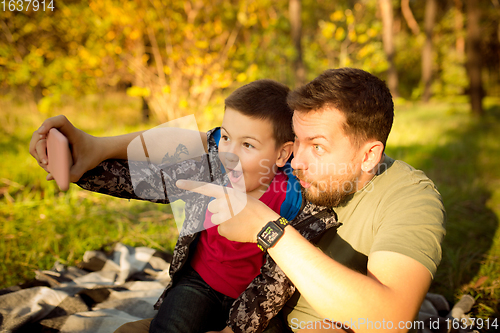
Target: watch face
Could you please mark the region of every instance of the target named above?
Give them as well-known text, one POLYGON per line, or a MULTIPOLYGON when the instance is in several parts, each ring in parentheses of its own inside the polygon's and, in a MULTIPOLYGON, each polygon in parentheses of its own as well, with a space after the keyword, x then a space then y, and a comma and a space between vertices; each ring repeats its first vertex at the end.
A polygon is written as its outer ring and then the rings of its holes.
POLYGON ((260 237, 269 247, 273 245, 274 243, 279 237, 283 232, 280 228, 273 223, 268 223, 265 228, 260 234, 260 237))

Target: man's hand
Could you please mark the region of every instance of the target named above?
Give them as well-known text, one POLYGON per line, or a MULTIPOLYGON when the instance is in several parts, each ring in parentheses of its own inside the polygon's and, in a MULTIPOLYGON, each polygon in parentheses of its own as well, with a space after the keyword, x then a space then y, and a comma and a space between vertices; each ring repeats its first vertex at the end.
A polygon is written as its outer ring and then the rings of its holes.
POLYGON ((279 215, 256 198, 234 189, 213 184, 186 180, 178 180, 176 186, 182 189, 198 193, 215 198, 208 206, 208 210, 213 214, 212 219, 212 223, 218 225, 218 230, 219 234, 232 241, 256 243, 256 237, 258 233, 264 226, 267 222, 278 219, 279 215))
MULTIPOLYGON (((72 154, 73 164, 70 170, 70 181, 75 183, 87 171, 95 167, 106 158, 100 154, 102 151, 98 146, 98 138, 92 136, 84 132, 73 126, 65 116, 60 115, 48 119, 43 122, 39 129, 34 132, 31 139, 29 149, 30 154, 35 158, 40 166, 48 172, 47 168, 48 162, 46 147, 47 149, 46 138, 48 133, 51 128, 57 128, 68 140, 72 154)), ((47 176, 47 180, 52 180, 53 178, 50 172, 47 176)))

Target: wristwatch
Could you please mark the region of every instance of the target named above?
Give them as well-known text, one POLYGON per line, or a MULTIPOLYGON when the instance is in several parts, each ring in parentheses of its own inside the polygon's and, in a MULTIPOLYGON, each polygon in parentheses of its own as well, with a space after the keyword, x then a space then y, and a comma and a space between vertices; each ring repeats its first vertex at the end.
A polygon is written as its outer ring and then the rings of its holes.
POLYGON ((268 222, 257 235, 257 246, 263 251, 267 251, 271 247, 276 244, 278 240, 282 237, 284 233, 284 229, 289 223, 285 218, 281 217, 277 220, 268 222))

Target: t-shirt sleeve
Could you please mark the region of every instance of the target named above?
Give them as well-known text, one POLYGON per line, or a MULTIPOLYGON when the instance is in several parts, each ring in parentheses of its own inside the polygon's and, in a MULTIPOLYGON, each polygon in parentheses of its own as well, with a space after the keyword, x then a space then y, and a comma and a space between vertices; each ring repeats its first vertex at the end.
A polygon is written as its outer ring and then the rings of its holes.
POLYGON ((370 253, 381 251, 389 251, 399 253, 411 257, 424 265, 429 271, 433 278, 442 257, 441 244, 445 234, 444 226, 446 215, 441 197, 434 185, 422 172, 417 171, 412 174, 412 181, 405 186, 399 187, 387 196, 377 219, 379 223, 374 226, 374 241, 370 253))

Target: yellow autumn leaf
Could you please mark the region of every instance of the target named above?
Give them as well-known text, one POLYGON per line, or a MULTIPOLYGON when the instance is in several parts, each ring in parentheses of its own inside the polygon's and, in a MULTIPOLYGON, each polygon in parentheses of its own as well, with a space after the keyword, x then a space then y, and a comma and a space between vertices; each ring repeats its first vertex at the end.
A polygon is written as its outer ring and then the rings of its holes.
POLYGON ((354 30, 350 30, 348 34, 349 39, 353 42, 356 42, 357 38, 356 32, 354 30))
POLYGON ((201 41, 196 41, 195 44, 196 47, 201 49, 205 49, 208 48, 209 44, 208 41, 203 40, 201 41))
POLYGON ((335 35, 335 39, 339 41, 340 41, 344 40, 345 36, 345 31, 343 27, 340 27, 336 30, 335 35))
POLYGON ((179 107, 183 109, 186 109, 188 106, 188 101, 186 99, 182 99, 179 103, 179 107))
POLYGON ((244 82, 247 78, 247 77, 246 73, 242 73, 238 74, 236 78, 238 82, 244 82))
POLYGON ((330 19, 333 21, 342 21, 343 17, 344 17, 344 13, 340 10, 335 11, 332 15, 331 13, 330 19))
POLYGON ((358 43, 363 44, 367 42, 369 38, 368 37, 366 34, 360 34, 362 35, 358 35, 357 39, 358 43))
POLYGON ((135 29, 129 34, 129 38, 132 40, 135 40, 139 38, 140 36, 141 35, 139 30, 135 29))

